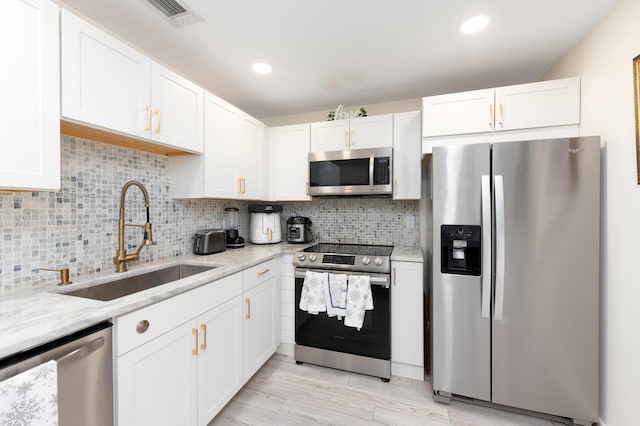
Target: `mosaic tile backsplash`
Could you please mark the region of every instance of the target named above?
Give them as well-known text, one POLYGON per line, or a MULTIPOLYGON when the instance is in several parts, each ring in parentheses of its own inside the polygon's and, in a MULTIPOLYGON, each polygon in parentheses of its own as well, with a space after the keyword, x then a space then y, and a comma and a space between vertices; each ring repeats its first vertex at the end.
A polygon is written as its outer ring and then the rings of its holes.
MULTIPOLYGON (((145 247, 141 253, 141 262, 149 262, 190 253, 194 231, 206 228, 223 228, 225 207, 239 207, 239 233, 249 241, 249 215, 246 201, 194 200, 172 200, 169 196, 169 163, 166 157, 76 138, 63 136, 61 140, 62 171, 62 189, 58 192, 0 193, 0 285, 3 290, 44 282, 56 283, 57 275, 53 272, 37 271, 38 268, 70 268, 72 278, 114 269, 112 260, 117 247, 117 227, 121 189, 127 181, 135 179, 144 184, 150 195, 150 213, 155 246, 145 247)), ((419 239, 418 201, 395 202, 389 199, 375 198, 347 198, 343 199, 322 199, 307 203, 283 203, 282 223, 284 240, 284 228, 287 217, 297 214, 310 217, 314 234, 319 241, 346 242, 373 244, 418 245, 419 239)), ((125 201, 126 223, 145 223, 144 197, 136 186, 127 191, 125 201)), ((142 240, 142 228, 126 227, 126 251, 133 252, 142 240)))

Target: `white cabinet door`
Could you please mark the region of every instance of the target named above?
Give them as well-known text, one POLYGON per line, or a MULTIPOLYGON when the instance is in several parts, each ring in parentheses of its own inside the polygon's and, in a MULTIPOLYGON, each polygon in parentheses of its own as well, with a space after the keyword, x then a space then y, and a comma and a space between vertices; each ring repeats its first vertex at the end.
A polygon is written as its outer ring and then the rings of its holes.
POLYGON ((58 190, 60 186, 59 67, 59 35, 58 6, 48 0, 11 0, 3 2, 3 22, 0 28, 0 47, 3 63, 0 85, 0 125, 3 132, 2 152, 0 156, 0 188, 35 190, 58 190))
POLYGON ((218 198, 238 198, 240 189, 239 177, 236 173, 236 147, 235 142, 236 138, 235 111, 233 107, 205 91, 205 143, 204 166, 204 196, 218 198))
POLYGON ((496 131, 579 124, 580 120, 580 78, 575 78, 563 79, 503 87, 495 89, 495 124, 496 131))
POLYGON ((492 132, 494 123, 494 89, 487 89, 427 97, 423 98, 423 137, 466 134, 471 133, 492 132))
POLYGON ((283 126, 270 129, 269 145, 271 156, 268 164, 271 176, 270 183, 272 189, 270 199, 277 201, 308 201, 312 198, 308 194, 308 155, 310 151, 310 124, 300 124, 302 125, 283 126))
POLYGON ((207 425, 243 385, 242 345, 243 307, 243 298, 238 296, 204 314, 198 318, 201 340, 198 361, 198 425, 207 425))
POLYGON ((393 145, 393 115, 391 114, 354 118, 350 120, 350 149, 361 149, 390 147, 393 145))
POLYGON ((246 199, 255 200, 264 199, 266 186, 264 180, 264 145, 263 134, 264 126, 258 121, 242 113, 236 113, 236 124, 237 128, 236 135, 236 165, 237 175, 242 179, 241 192, 241 197, 246 199))
POLYGON ((393 119, 393 172, 394 178, 393 199, 399 200, 404 199, 410 199, 419 200, 421 197, 421 164, 422 160, 421 145, 421 134, 420 130, 421 120, 421 115, 420 111, 394 114, 393 119))
POLYGON ((423 263, 401 262, 394 261, 392 265, 392 291, 391 295, 392 305, 392 352, 392 373, 420 380, 424 379, 424 325, 423 302, 423 263))
POLYGON ((197 153, 203 153, 204 127, 203 123, 204 97, 204 90, 195 84, 172 71, 152 61, 151 66, 151 83, 152 91, 151 104, 153 109, 152 114, 152 131, 151 136, 152 140, 168 145, 180 147, 185 150, 197 153))
POLYGON ((316 122, 311 124, 311 152, 332 151, 350 149, 349 120, 333 120, 335 121, 316 122))
POLYGON ((117 422, 120 426, 167 425, 196 425, 198 404, 196 394, 197 363, 198 357, 195 353, 196 345, 197 322, 190 321, 178 327, 118 358, 117 371, 117 422))
POLYGON ((273 277, 244 293, 244 313, 243 336, 244 368, 244 382, 248 381, 253 375, 269 358, 275 352, 277 337, 276 337, 278 321, 277 317, 278 311, 276 307, 279 302, 278 295, 277 277, 273 277))
POLYGON ((139 52, 79 18, 66 10, 62 10, 61 21, 62 114, 64 118, 86 123, 103 128, 144 138, 150 138, 152 108, 150 101, 150 59, 139 52))

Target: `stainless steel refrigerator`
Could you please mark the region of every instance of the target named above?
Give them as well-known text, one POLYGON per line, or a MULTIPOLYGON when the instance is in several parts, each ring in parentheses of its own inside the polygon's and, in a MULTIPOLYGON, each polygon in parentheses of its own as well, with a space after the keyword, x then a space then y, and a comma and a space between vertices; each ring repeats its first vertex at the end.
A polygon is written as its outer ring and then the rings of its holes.
POLYGON ((570 418, 581 424, 597 423, 599 410, 599 273, 600 137, 574 138, 441 147, 434 147, 432 157, 433 195, 432 367, 434 400, 449 403, 452 394, 511 407, 570 418))

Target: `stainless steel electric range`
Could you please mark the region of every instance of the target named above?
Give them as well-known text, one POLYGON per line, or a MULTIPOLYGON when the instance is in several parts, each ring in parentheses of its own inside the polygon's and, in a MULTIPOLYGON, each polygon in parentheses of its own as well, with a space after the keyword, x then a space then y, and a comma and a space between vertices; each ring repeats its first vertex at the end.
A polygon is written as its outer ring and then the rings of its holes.
POLYGON ((293 263, 295 270, 295 343, 294 358, 298 364, 307 363, 325 366, 379 377, 384 381, 389 381, 391 374, 391 332, 390 257, 394 246, 321 243, 295 253, 293 263), (313 315, 299 308, 306 270, 353 275, 368 275, 370 279, 374 309, 366 311, 363 325, 360 330, 346 326, 335 318, 330 318, 323 312, 313 315))

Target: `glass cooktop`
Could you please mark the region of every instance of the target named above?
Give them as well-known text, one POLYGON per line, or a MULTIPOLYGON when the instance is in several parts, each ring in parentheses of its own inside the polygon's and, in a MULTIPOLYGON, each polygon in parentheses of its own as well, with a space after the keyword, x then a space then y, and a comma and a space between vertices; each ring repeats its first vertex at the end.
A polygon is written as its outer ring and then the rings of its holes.
POLYGON ((386 256, 386 257, 390 256, 393 250, 393 246, 375 245, 347 244, 337 243, 320 243, 302 250, 306 252, 330 254, 356 255, 378 257, 386 256))

